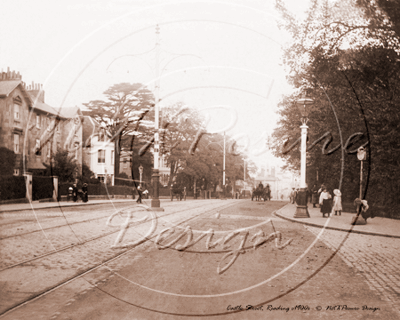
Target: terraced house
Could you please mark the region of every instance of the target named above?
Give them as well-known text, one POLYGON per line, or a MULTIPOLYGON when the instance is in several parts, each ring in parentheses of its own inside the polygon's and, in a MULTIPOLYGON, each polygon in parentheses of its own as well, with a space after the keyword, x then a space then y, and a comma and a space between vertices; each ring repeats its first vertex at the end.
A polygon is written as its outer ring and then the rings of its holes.
POLYGON ((28 85, 22 81, 22 76, 14 71, 0 72, 0 146, 14 151, 16 158, 14 166, 14 176, 22 175, 25 171, 40 175, 45 168, 44 164, 50 165, 52 157, 59 149, 69 150, 74 156, 79 165, 80 171, 82 166, 82 125, 83 117, 79 108, 70 108, 63 110, 57 110, 45 103, 43 86, 35 83, 28 85))

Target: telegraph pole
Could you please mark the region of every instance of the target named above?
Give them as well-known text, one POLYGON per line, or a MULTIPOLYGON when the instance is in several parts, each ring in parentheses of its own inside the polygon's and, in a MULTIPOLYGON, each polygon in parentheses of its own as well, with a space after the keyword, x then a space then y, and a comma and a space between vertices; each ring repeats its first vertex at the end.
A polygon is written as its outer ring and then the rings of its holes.
POLYGON ((160 81, 159 76, 160 72, 159 68, 160 46, 160 29, 157 23, 156 30, 156 36, 155 59, 156 74, 155 85, 155 107, 155 123, 154 146, 154 165, 152 177, 153 191, 151 202, 151 210, 164 210, 160 207, 159 192, 159 146, 159 97, 160 81))

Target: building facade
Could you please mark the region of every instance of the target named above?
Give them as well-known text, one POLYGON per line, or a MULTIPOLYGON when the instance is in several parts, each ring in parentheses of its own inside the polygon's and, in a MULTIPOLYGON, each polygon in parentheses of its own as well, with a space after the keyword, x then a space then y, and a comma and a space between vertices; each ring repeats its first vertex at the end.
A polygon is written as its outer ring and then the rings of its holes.
POLYGON ((42 85, 34 83, 28 85, 23 82, 20 74, 14 71, 0 72, 0 146, 14 151, 16 158, 14 166, 14 175, 21 175, 25 172, 31 172, 37 175, 51 165, 55 154, 60 149, 67 150, 74 156, 78 164, 78 176, 82 165, 82 153, 80 141, 82 141, 82 117, 78 108, 72 110, 60 112, 45 103, 42 85))
POLYGON ((83 161, 90 169, 100 181, 114 185, 114 142, 110 141, 111 136, 109 132, 104 128, 95 120, 89 116, 83 116, 84 126, 82 135, 83 147, 82 151, 83 157, 83 161))

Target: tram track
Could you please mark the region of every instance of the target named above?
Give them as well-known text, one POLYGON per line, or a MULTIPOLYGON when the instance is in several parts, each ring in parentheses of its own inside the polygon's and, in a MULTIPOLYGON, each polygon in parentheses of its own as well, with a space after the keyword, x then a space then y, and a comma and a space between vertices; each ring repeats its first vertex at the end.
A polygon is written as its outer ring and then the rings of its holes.
MULTIPOLYGON (((0 269, 0 272, 9 269, 46 257, 66 250, 74 247, 83 245, 87 243, 119 232, 121 230, 114 230, 107 233, 97 236, 86 239, 83 241, 79 241, 78 243, 62 247, 56 250, 21 261, 7 266, 0 269)), ((88 220, 64 225, 60 226, 56 226, 47 228, 12 236, 0 238, 0 241, 14 237, 26 235, 29 235, 33 233, 54 229, 62 227, 68 227, 74 224, 88 222, 98 220, 109 217, 109 215, 105 216, 100 217, 102 218, 88 219, 88 220)), ((203 207, 203 205, 187 208, 157 217, 160 218, 167 217, 189 210, 197 209, 203 207)), ((150 221, 144 221, 137 224, 137 226, 141 225, 150 221)), ((120 211, 127 209, 127 207, 119 210, 120 211)), ((223 207, 219 209, 223 209, 223 207)))
MULTIPOLYGON (((2 240, 19 237, 26 235, 32 234, 34 233, 46 231, 59 228, 66 227, 78 224, 100 220, 104 218, 108 218, 110 214, 109 212, 107 215, 104 215, 100 217, 95 217, 95 218, 78 221, 68 222, 65 224, 58 225, 50 227, 36 229, 28 232, 18 233, 6 236, 0 237, 0 241, 2 240)), ((47 218, 58 218, 67 220, 67 216, 65 215, 59 215, 55 216, 48 217, 48 215, 47 218)), ((18 224, 18 228, 20 226, 19 222, 9 222, 11 223, 6 223, 1 225, 1 226, 13 224, 18 224)), ((32 223, 39 223, 36 221, 32 220, 32 223)), ((50 208, 44 208, 46 210, 50 208)), ((70 214, 72 213, 67 213, 70 214)))
MULTIPOLYGON (((65 285, 99 268, 107 263, 112 261, 134 250, 138 246, 134 246, 131 248, 119 248, 119 252, 95 265, 80 272, 49 287, 34 294, 28 298, 13 305, 7 308, 0 313, 0 318, 20 307, 36 300, 65 285)), ((85 241, 85 242, 76 244, 56 250, 41 256, 26 260, 0 270, 0 272, 26 264, 35 260, 38 260, 47 256, 61 252, 97 239, 102 238, 121 231, 119 229, 100 236, 85 241)), ((228 208, 236 204, 236 202, 232 202, 215 208, 212 208, 183 220, 174 225, 182 225, 201 216, 205 216, 214 214, 217 211, 228 208)), ((201 205, 174 212, 157 217, 157 219, 169 216, 175 215, 175 214, 194 209, 204 207, 204 205, 201 205)), ((142 224, 152 222, 152 219, 138 223, 135 227, 142 224)), ((157 235, 153 235, 140 244, 142 244, 158 236, 157 235)))

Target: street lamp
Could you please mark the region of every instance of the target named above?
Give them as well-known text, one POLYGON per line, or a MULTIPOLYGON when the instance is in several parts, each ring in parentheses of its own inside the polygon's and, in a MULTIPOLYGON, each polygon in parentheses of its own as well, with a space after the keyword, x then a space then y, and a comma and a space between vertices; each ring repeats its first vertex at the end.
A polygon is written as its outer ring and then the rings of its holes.
POLYGON ((141 164, 138 169, 139 169, 140 179, 140 186, 142 186, 142 181, 143 167, 141 164))
POLYGON ((308 211, 307 202, 307 198, 306 171, 306 151, 307 131, 308 127, 306 124, 308 120, 308 106, 312 105, 315 102, 303 95, 303 98, 299 99, 296 103, 299 109, 301 115, 301 119, 302 125, 300 126, 301 130, 301 170, 300 189, 296 197, 296 210, 294 218, 309 218, 310 216, 308 211))

